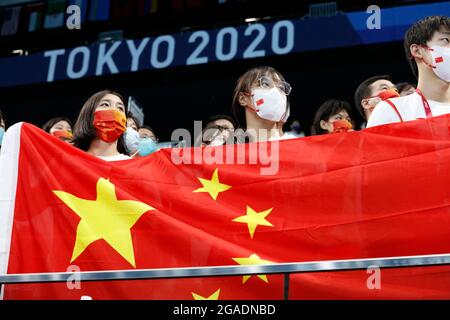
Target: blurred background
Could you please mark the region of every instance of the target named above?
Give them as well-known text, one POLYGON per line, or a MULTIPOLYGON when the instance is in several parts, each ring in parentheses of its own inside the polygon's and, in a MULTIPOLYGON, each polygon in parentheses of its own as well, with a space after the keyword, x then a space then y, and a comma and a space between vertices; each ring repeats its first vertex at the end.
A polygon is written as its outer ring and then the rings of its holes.
POLYGON ((66 116, 74 121, 85 100, 94 93, 105 88, 112 89, 136 100, 144 111, 146 124, 154 128, 161 140, 169 140, 172 131, 177 128, 193 129, 193 120, 205 120, 214 114, 230 114, 232 95, 237 78, 251 67, 268 64, 280 71, 292 86, 290 122, 298 119, 304 132, 308 134, 315 111, 328 97, 346 100, 353 104, 353 95, 359 83, 373 75, 390 74, 395 82, 416 82, 405 57, 402 41, 404 33, 413 22, 424 16, 450 13, 450 1, 380 1, 350 0, 346 1, 238 0, 58 0, 42 1, 0 0, 0 108, 5 113, 8 125, 22 120, 41 126, 51 117, 66 116), (67 7, 74 4, 80 7, 81 29, 69 29, 65 23, 71 14, 66 13, 67 7), (366 23, 372 13, 366 11, 371 4, 381 7, 381 29, 369 29, 366 23), (135 49, 142 45, 142 52, 134 68, 127 41, 131 39, 135 49), (100 50, 107 55, 99 69, 100 50))

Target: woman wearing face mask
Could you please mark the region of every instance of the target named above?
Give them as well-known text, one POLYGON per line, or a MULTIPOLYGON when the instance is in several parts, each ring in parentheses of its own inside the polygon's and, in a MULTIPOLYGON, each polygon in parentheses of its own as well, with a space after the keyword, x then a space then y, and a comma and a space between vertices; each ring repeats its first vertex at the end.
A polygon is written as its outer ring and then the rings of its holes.
POLYGON ((121 95, 113 91, 105 90, 95 94, 88 99, 82 108, 74 127, 73 143, 77 147, 95 156, 107 161, 114 161, 130 159, 124 143, 123 133, 125 132, 126 128, 125 101, 121 95))
POLYGON ((52 135, 62 140, 62 141, 69 142, 71 141, 73 136, 72 133, 72 126, 71 122, 68 118, 62 117, 55 117, 57 118, 50 119, 42 128, 43 130, 52 135))
POLYGON ((313 124, 311 130, 311 135, 317 135, 331 133, 346 132, 353 129, 353 123, 351 117, 352 112, 349 102, 331 99, 323 103, 319 108, 315 115, 313 124))
POLYGON ((232 107, 234 115, 240 127, 245 129, 250 142, 261 141, 285 139, 282 128, 289 115, 289 95, 292 89, 281 74, 273 68, 265 66, 261 66, 248 71, 239 78, 234 93, 232 107))

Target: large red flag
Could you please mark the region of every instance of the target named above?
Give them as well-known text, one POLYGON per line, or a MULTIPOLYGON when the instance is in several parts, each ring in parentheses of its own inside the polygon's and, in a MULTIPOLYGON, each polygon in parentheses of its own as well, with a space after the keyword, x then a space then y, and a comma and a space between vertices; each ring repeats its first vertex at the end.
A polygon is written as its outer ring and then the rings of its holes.
MULTIPOLYGON (((361 131, 265 143, 218 147, 161 150, 148 157, 118 162, 107 162, 89 155, 49 135, 29 124, 18 124, 8 130, 0 158, 0 274, 62 272, 76 268, 85 271, 256 264, 401 256, 450 253, 450 115, 435 118, 372 128, 361 131), (233 151, 235 164, 217 164, 233 151), (254 150, 261 154, 256 163, 251 158, 254 150)), ((74 289, 65 283, 5 285, 3 295, 4 299, 79 299, 84 295, 97 299, 283 299, 283 277, 277 274, 233 277, 100 282, 87 282, 74 289)), ((368 288, 366 271, 326 272, 291 276, 290 299, 411 299, 450 298, 450 266, 382 270, 380 289, 368 288)))

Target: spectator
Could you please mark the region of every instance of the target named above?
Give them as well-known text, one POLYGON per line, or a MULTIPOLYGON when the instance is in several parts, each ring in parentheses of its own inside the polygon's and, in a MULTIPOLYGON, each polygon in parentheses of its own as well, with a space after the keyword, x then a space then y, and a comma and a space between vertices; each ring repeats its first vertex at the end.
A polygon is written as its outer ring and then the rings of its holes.
POLYGON ((246 130, 246 134, 250 142, 283 139, 289 138, 283 136, 282 128, 289 115, 289 95, 292 89, 289 83, 287 83, 281 73, 270 67, 262 66, 250 70, 243 74, 238 80, 234 92, 232 105, 233 113, 238 124, 242 128, 246 130))
POLYGON ((153 129, 148 126, 144 125, 139 128, 138 133, 139 131, 139 140, 138 155, 142 157, 142 156, 146 156, 158 150, 159 149, 157 143, 158 143, 158 139, 155 134, 153 129))
POLYGON ((331 99, 326 101, 320 106, 315 115, 313 124, 311 130, 311 135, 317 135, 330 133, 343 132, 350 131, 353 127, 353 122, 351 116, 352 112, 351 107, 349 103, 345 101, 331 99))
POLYGON ((71 142, 73 136, 72 131, 72 125, 71 121, 67 118, 63 117, 57 117, 49 120, 42 128, 43 130, 52 135, 58 138, 63 141, 67 142, 71 142))
POLYGON ((404 82, 396 84, 396 87, 400 96, 406 96, 415 92, 416 89, 414 85, 410 83, 406 82, 404 82))
POLYGON ((295 138, 304 137, 305 135, 303 131, 301 129, 300 122, 297 120, 295 120, 291 123, 290 128, 292 130, 285 132, 285 135, 290 136, 293 138, 295 138))
POLYGON ((207 124, 205 128, 202 133, 202 144, 212 145, 235 144, 233 133, 236 127, 234 119, 229 116, 225 115, 216 115, 207 120, 207 124), (204 137, 205 134, 210 137, 204 137), (216 134, 212 134, 213 131, 216 134))
POLYGON ((4 117, 2 112, 0 109, 0 150, 1 148, 1 147, 5 131, 6 131, 6 125, 4 117))
POLYGON ((232 141, 228 141, 229 138, 234 138, 234 136, 229 134, 230 131, 225 127, 218 125, 213 122, 209 122, 209 123, 202 131, 201 136, 197 137, 194 146, 218 146, 226 144, 234 144, 234 140, 232 141))
POLYGON ((113 91, 105 90, 96 93, 87 100, 83 106, 74 127, 74 134, 73 139, 74 145, 83 150, 106 161, 114 161, 130 159, 125 148, 123 134, 126 129, 125 100, 121 95, 113 91))
POLYGON ((387 101, 378 105, 368 123, 368 127, 392 123, 431 117, 450 113, 450 18, 445 16, 431 16, 418 21, 406 32, 404 43, 406 54, 414 74, 418 77, 418 84, 416 92, 412 94, 387 101))
POLYGON ((395 86, 392 82, 390 76, 386 75, 377 75, 369 78, 363 81, 358 87, 355 93, 355 105, 362 117, 367 121, 371 115, 376 105, 382 101, 394 97, 398 97, 399 95, 395 86))
POLYGON ((137 119, 133 116, 131 112, 127 112, 127 128, 124 135, 124 139, 126 148, 131 157, 134 157, 138 155, 138 152, 140 137, 138 130, 139 130, 139 123, 137 119))
POLYGON ((135 118, 131 112, 128 112, 127 115, 127 127, 130 127, 137 131, 138 131, 140 127, 139 122, 136 117, 135 118))
POLYGON ((210 124, 215 124, 215 125, 223 127, 225 129, 232 131, 237 127, 233 118, 227 115, 215 115, 208 119, 206 126, 208 126, 210 124))
POLYGON ((140 133, 140 138, 150 138, 157 143, 159 140, 155 134, 154 130, 151 127, 144 125, 138 129, 139 135, 140 133))

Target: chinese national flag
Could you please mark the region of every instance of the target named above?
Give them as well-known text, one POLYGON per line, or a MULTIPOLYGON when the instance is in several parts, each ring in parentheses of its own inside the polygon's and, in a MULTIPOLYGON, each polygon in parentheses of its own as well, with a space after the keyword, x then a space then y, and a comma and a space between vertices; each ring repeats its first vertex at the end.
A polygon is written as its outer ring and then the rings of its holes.
MULTIPOLYGON (((83 152, 29 124, 18 124, 7 130, 0 158, 0 274, 63 272, 77 268, 82 271, 139 269, 275 263, 389 257, 450 253, 450 115, 372 128, 360 131, 256 144, 185 149, 163 149, 147 157, 119 162, 106 162, 83 152), (218 164, 210 159, 219 159, 220 152, 245 151, 245 156, 234 164, 218 164), (269 161, 251 162, 250 148, 268 148, 269 161), (276 169, 273 175, 263 175, 261 169, 276 169), (179 163, 178 159, 189 156, 192 163, 179 163), (200 153, 205 161, 193 161, 200 153)), ((255 275, 205 278, 99 282, 82 282, 80 288, 69 287, 66 283, 5 285, 3 289, 3 299, 80 299, 81 295, 97 299, 283 299, 283 275, 255 275)), ((291 275, 289 299, 450 299, 450 266, 382 269, 380 289, 369 289, 367 271, 327 272, 291 275)))

